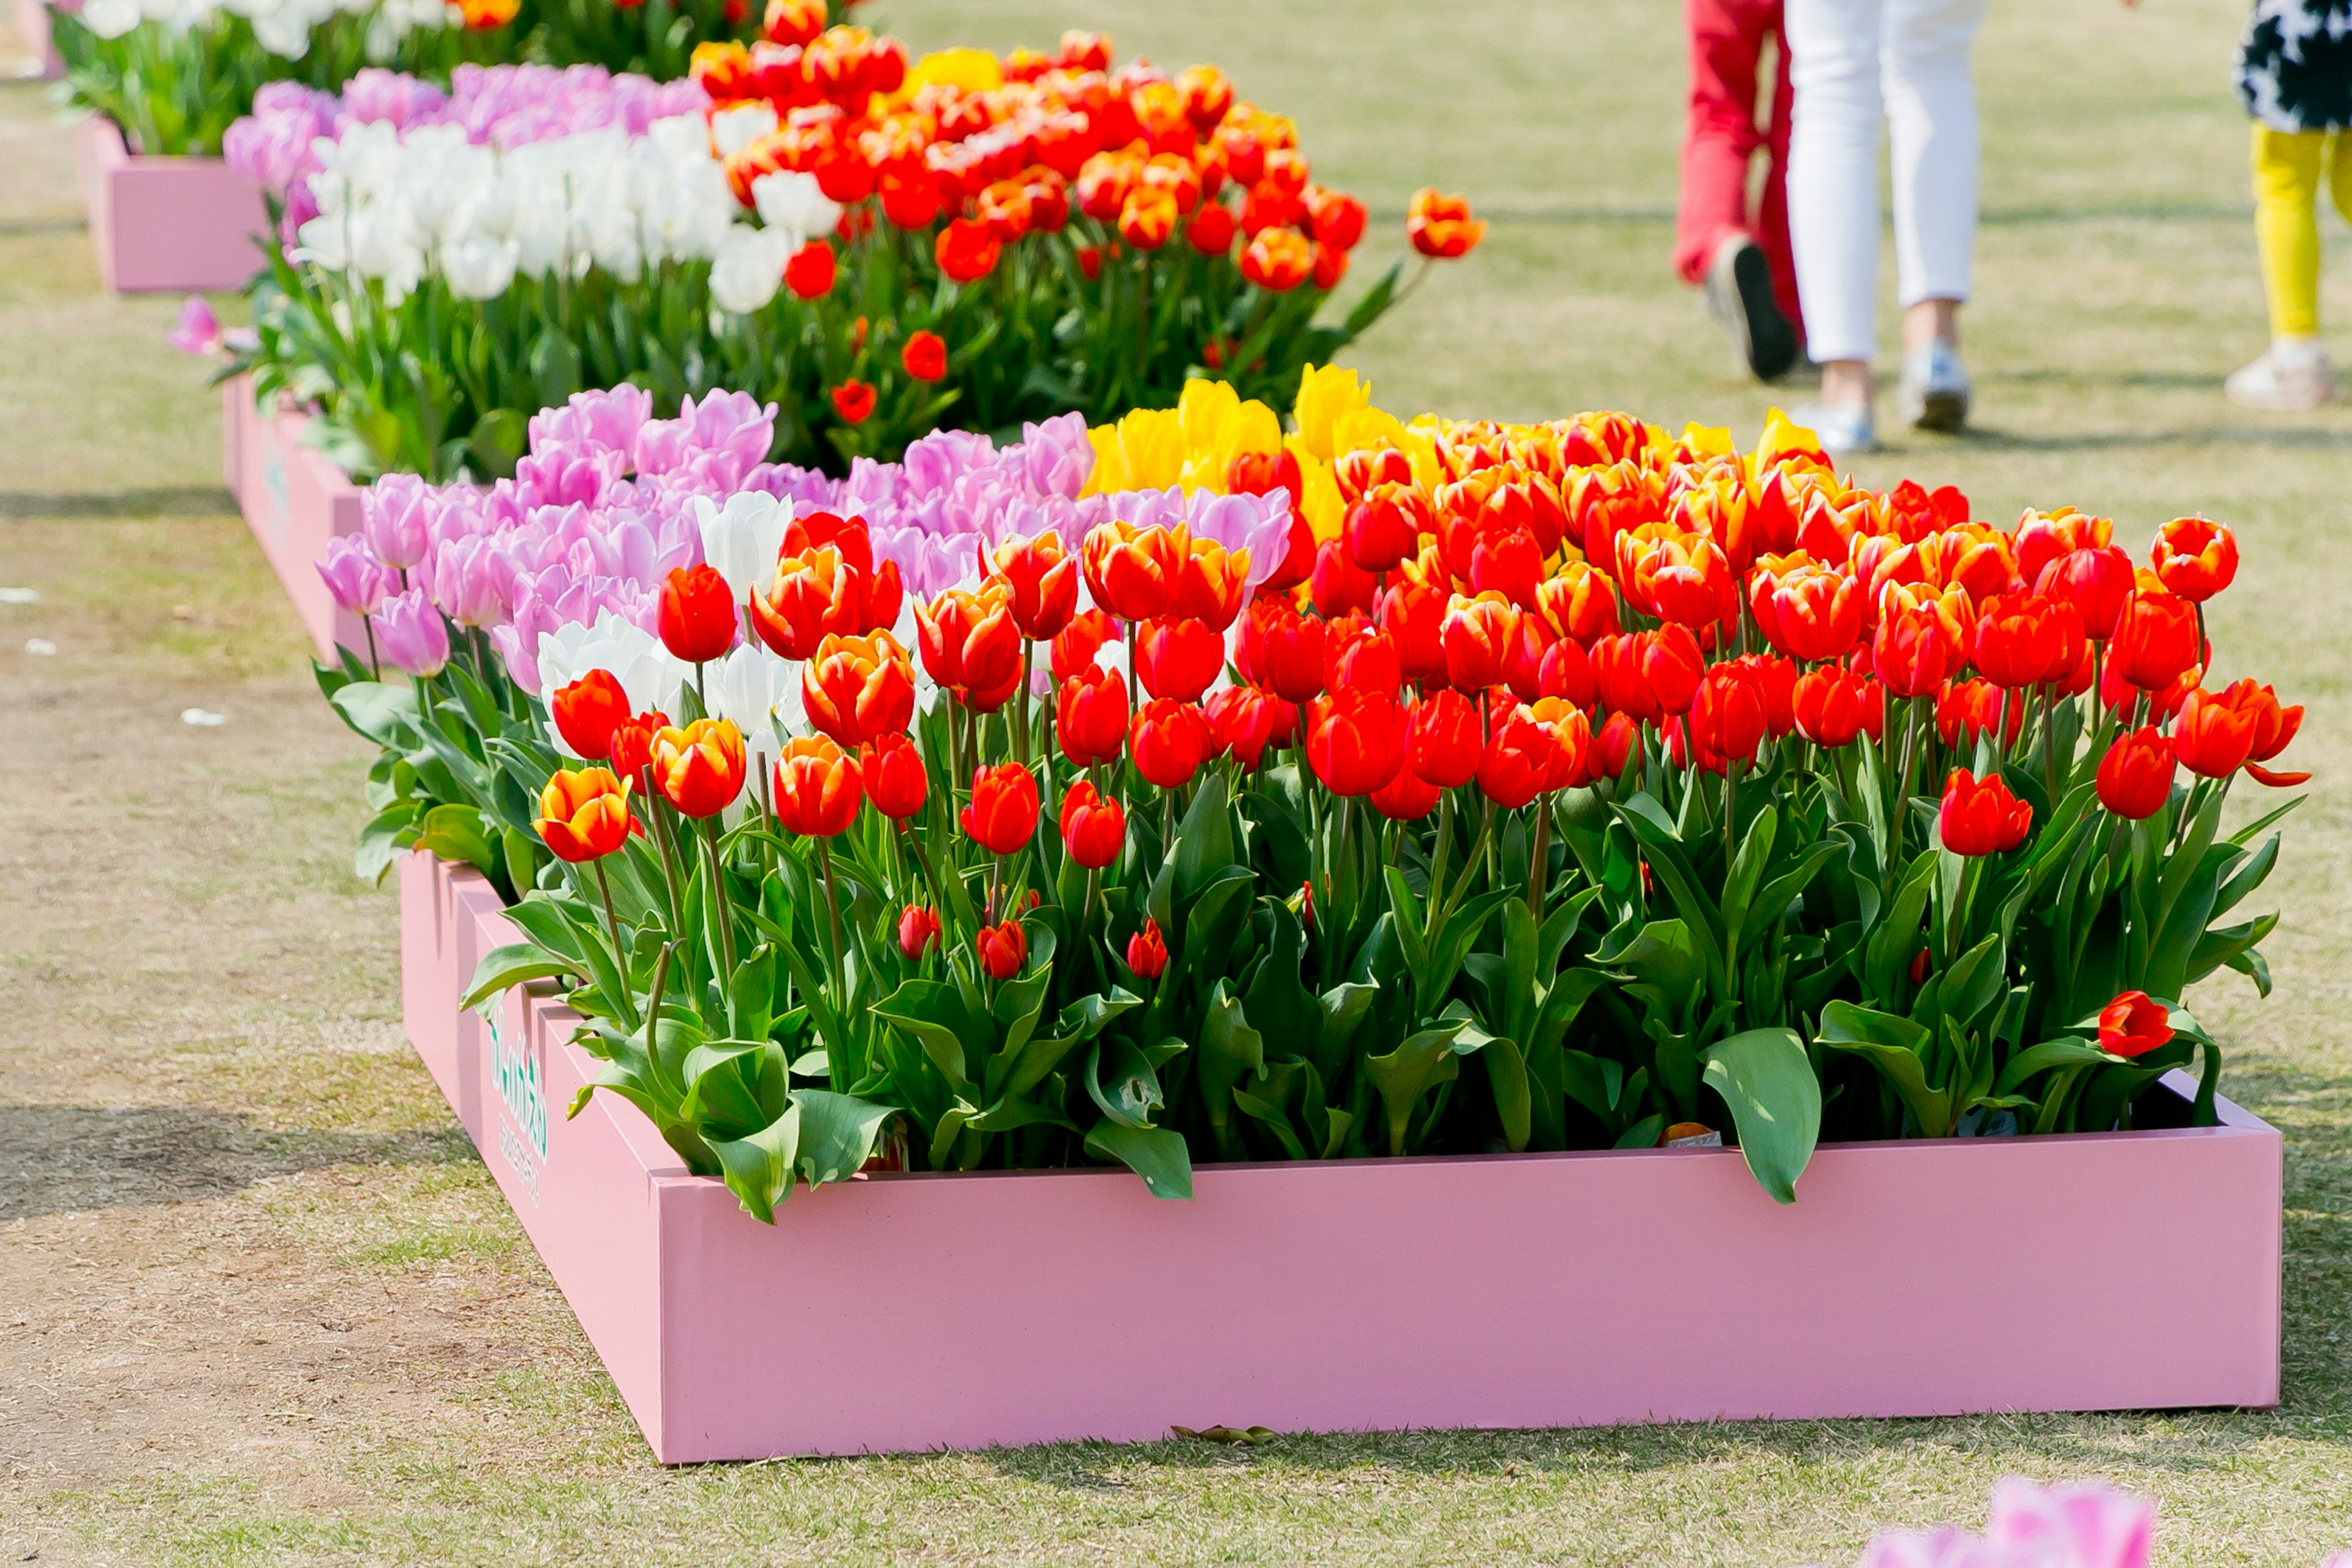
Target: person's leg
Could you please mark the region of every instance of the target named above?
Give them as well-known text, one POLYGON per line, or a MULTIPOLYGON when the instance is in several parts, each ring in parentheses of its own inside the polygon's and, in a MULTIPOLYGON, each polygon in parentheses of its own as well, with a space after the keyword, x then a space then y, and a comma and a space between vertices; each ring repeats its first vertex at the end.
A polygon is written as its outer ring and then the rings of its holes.
POLYGON ((1758 66, 1769 27, 1777 14, 1777 0, 1686 0, 1685 24, 1690 49, 1690 84, 1675 262, 1685 280, 1705 286, 1709 309, 1725 325, 1742 366, 1769 382, 1786 371, 1797 357, 1797 337, 1785 314, 1775 302, 1769 260, 1755 241, 1747 196, 1748 165, 1762 138, 1756 124, 1758 66))
POLYGON ((1801 346, 1806 339, 1790 235, 1787 184, 1792 98, 1790 71, 1790 53, 1783 30, 1781 5, 1776 2, 1770 5, 1770 25, 1776 65, 1765 144, 1769 159, 1756 220, 1756 237, 1770 267, 1775 300, 1790 323, 1801 346))
POLYGON ((1676 271, 1687 284, 1701 284, 1716 248, 1727 234, 1748 232, 1746 194, 1749 162, 1759 140, 1756 126, 1758 31, 1753 23, 1756 6, 1746 0, 1685 0, 1685 24, 1690 67, 1685 135, 1680 156, 1681 185, 1675 256, 1676 271))
MULTIPOLYGON (((2251 406, 2290 410, 2314 407, 2333 396, 2332 375, 2319 334, 2318 286, 2320 249, 2315 214, 2316 195, 2329 137, 2325 132, 2276 132, 2257 121, 2252 130, 2252 162, 2256 208, 2255 226, 2272 330, 2272 344, 2263 356, 2236 371, 2224 384, 2231 400, 2251 406)), ((2341 208, 2346 203, 2347 179, 2340 162, 2331 181, 2332 194, 2341 208)))
POLYGON ((1904 308, 1906 351, 1901 416, 1928 428, 1955 429, 1965 420, 1969 387, 1957 353, 1958 306, 1969 297, 1979 183, 1979 130, 1969 58, 1970 46, 1986 13, 1986 0, 1888 0, 1885 84, 1890 130, 1899 301, 1904 308))
POLYGON ((1822 410, 1853 426, 1860 438, 1848 446, 1869 444, 1870 362, 1875 351, 1875 293, 1879 230, 1877 154, 1881 121, 1879 0, 1786 0, 1784 37, 1790 49, 1793 98, 1788 200, 1795 269, 1812 357, 1822 364, 1822 410))

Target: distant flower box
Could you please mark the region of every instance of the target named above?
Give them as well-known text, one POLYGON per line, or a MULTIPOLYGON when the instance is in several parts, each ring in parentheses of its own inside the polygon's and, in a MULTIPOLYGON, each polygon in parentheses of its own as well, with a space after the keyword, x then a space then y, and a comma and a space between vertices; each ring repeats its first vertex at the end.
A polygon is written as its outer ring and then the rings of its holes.
POLYGON ((139 156, 129 152, 119 126, 95 113, 80 122, 78 148, 79 176, 85 211, 105 288, 116 293, 233 290, 243 287, 266 260, 255 241, 270 228, 257 184, 231 173, 219 158, 139 156))
POLYGON ((412 1036, 663 1463, 1165 1435, 1171 1424, 1319 1430, 1540 1426, 1727 1418, 1888 1417, 1979 1412, 2273 1405, 2279 1393, 2282 1138, 2224 1100, 2217 1128, 2150 1126, 2187 1118, 2190 1080, 2176 1072, 2129 1133, 1822 1145, 1794 1206, 1774 1205, 1728 1149, 1203 1166, 1191 1204, 1157 1202, 1121 1169, 879 1175, 797 1194, 761 1226, 719 1181, 689 1175, 647 1120, 613 1094, 563 1115, 597 1063, 568 1043, 573 1015, 518 987, 502 997, 495 1027, 455 1005, 479 956, 517 935, 482 878, 418 853, 401 862, 404 1016, 412 1036), (953 1322, 938 1313, 941 1281, 953 1281, 953 1322))
POLYGON ((333 662, 337 645, 363 649, 366 634, 355 616, 338 609, 315 566, 331 539, 359 532, 361 491, 335 463, 300 439, 310 416, 289 409, 267 411, 257 407, 250 377, 239 375, 223 384, 225 482, 293 605, 320 658, 333 662))
POLYGON ((44 0, 14 0, 14 21, 19 42, 24 50, 39 67, 38 75, 41 79, 57 80, 65 75, 64 62, 53 44, 47 9, 44 0))

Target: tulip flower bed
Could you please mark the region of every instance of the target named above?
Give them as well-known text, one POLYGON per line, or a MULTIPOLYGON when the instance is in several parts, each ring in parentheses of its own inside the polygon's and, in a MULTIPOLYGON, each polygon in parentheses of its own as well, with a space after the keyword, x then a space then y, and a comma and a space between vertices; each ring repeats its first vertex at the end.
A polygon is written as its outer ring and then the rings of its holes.
MULTIPOLYGON (((891 458, 937 426, 999 431, 1075 409, 1097 419, 1176 397, 1188 375, 1209 371, 1252 396, 1286 389, 1410 291, 1393 267, 1334 322, 1317 320, 1366 226, 1360 203, 1315 182, 1290 121, 1242 101, 1213 67, 1169 75, 1139 61, 1113 69, 1108 39, 1073 33, 1054 56, 952 50, 910 63, 900 43, 852 26, 823 27, 823 7, 775 5, 761 42, 698 48, 689 87, 509 68, 458 72, 449 94, 410 78, 372 78, 334 99, 292 88, 267 91, 228 135, 229 160, 282 202, 285 250, 256 289, 257 345, 239 361, 265 396, 285 392, 318 412, 330 451, 353 474, 511 475, 531 412, 584 388, 637 382, 667 407, 717 388, 742 388, 777 405, 772 458, 839 474, 854 458, 891 458)), ((1427 191, 1414 201, 1407 235, 1424 259, 1464 255, 1483 231, 1462 202, 1427 191)))
MULTIPOLYGON (((320 680, 352 727, 383 744, 362 868, 423 849, 481 875, 469 994, 574 1119, 500 1176, 601 1347, 659 1336, 668 1373, 614 1373, 665 1458, 1139 1432, 1168 1407, 1077 1378, 1060 1405, 978 1379, 929 1415, 820 1384, 822 1411, 747 1415, 717 1384, 694 1314, 786 1292, 796 1269, 867 1269, 851 1208, 913 1233, 1021 1234, 1024 1211, 1089 1247, 1139 1198, 1225 1194, 1299 1258, 1315 1215, 1361 1241, 1459 1163, 1458 1212, 1496 1216, 1480 1248, 1596 1205, 1719 1252, 1777 1236, 1785 1284, 1893 1266, 1889 1321, 1917 1321, 1908 1291, 1950 1287, 1911 1242, 1992 1223, 2053 1185, 2180 1186, 2166 1240, 2211 1256, 2194 1357, 1960 1358, 1936 1372, 1876 1361, 1844 1382, 1710 1368, 1673 1390, 1565 1369, 1507 1394, 1486 1369, 1454 1400, 1416 1383, 1376 1399, 1250 1384, 1298 1425, 2267 1402, 2276 1389, 2277 1136, 2216 1096, 2220 1052, 2179 999, 2224 966, 2268 986, 2259 946, 2275 914, 2227 923, 2275 863, 2274 812, 2225 836, 2221 808, 2241 774, 2267 786, 2301 716, 2252 681, 2208 690, 2201 605, 2235 571, 2228 530, 2180 519, 2137 570, 2104 521, 2067 510, 1991 528, 1954 491, 1864 491, 1838 479, 1809 437, 1777 421, 1756 453, 1605 414, 1528 427, 1390 418, 1345 371, 1305 376, 1288 424, 1218 383, 1084 436, 1066 416, 1009 446, 944 432, 839 479, 766 463, 770 413, 737 394, 657 420, 634 388, 542 411, 516 477, 482 488, 385 478, 321 573, 369 636, 320 680), (681 1276, 656 1331, 600 1295, 587 1219, 535 1215, 567 1157, 649 1194, 636 1243, 663 1258, 748 1250, 690 1312, 681 1276), (1124 1164, 1083 1186, 889 1189, 789 1222, 772 1245, 711 1195, 772 1224, 794 1187, 880 1172, 1042 1170, 1124 1164), (1224 1175, 1250 1164, 1399 1174, 1314 1187, 1224 1175), (1683 1165, 1592 1165, 1664 1144, 1683 1165), (1758 1229, 1804 1185, 1795 1228, 1758 1229)), ((2015 1241, 2058 1292, 2152 1288, 2153 1237, 2054 1214, 2015 1241)), ((1210 1279, 1232 1233, 1150 1227, 1160 1266, 1210 1279)), ((1640 1325, 1678 1321, 1654 1291, 1593 1310, 1641 1364, 1640 1325)), ((1588 1239, 1608 1278, 1641 1271, 1615 1233, 1588 1239)), ((857 1335, 824 1313, 812 1333, 858 1363, 857 1335)), ((1984 1325, 2043 1309, 2008 1298, 1972 1310, 1984 1325)), ((1020 1280, 989 1282, 994 1310, 1024 1311, 1020 1280)), ((1447 1242, 1418 1271, 1457 1279, 1447 1242)))

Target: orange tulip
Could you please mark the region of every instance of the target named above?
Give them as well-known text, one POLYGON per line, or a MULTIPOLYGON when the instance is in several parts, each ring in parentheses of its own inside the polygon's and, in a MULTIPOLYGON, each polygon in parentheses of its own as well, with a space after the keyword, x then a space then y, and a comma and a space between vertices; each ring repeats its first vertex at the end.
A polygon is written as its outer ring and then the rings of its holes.
POLYGON ((2201 661, 2196 606, 2165 589, 2138 588, 2126 597, 2116 620, 2108 656, 2109 667, 2116 678, 2146 691, 2158 691, 2168 687, 2201 661))
POLYGON ((551 852, 564 861, 577 863, 602 858, 620 848, 630 832, 629 784, 604 767, 558 771, 540 794, 535 827, 551 852))
POLYGON ((1728 761, 1751 762, 1769 730, 1766 690, 1762 678, 1753 669, 1738 663, 1724 663, 1709 668, 1700 683, 1688 716, 1691 740, 1700 750, 1728 761))
POLYGON ((1853 650, 1860 637, 1866 597, 1863 585, 1845 572, 1815 562, 1801 552, 1793 556, 1764 558, 1749 579, 1749 603, 1759 626, 1775 648, 1793 658, 1815 663, 1841 658, 1853 650))
POLYGON ((1851 670, 1827 667, 1805 672, 1798 678, 1791 698, 1796 730, 1815 744, 1832 750, 1851 743, 1858 734, 1867 733, 1875 741, 1883 731, 1884 692, 1874 679, 1851 670))
POLYGON ((991 692, 1018 679, 1021 658, 1021 637, 1013 615, 1013 594, 1005 583, 989 582, 976 592, 958 589, 942 592, 928 605, 916 605, 919 645, 925 670, 941 686, 959 692, 991 692))
POLYGON ((655 780, 664 797, 683 815, 698 819, 714 816, 734 802, 743 788, 748 765, 742 734, 731 721, 703 719, 681 728, 663 728, 652 739, 649 756, 655 780))
POLYGON ((1308 279, 1314 272, 1314 246, 1303 236, 1286 227, 1268 226, 1256 233, 1244 248, 1239 268, 1246 281, 1272 292, 1287 292, 1308 279))
POLYGON ((2121 818, 2137 821, 2154 815, 2168 801, 2177 767, 2173 747, 2154 725, 2118 736, 2100 761, 2095 776, 2096 794, 2103 806, 2121 818))
POLYGON ((984 222, 959 217, 950 221, 938 235, 934 244, 935 258, 941 273, 957 283, 969 283, 984 276, 995 267, 1001 253, 1001 242, 984 222))
POLYGON ((2305 772, 2273 772, 2261 765, 2281 753, 2299 731, 2305 710, 2299 705, 2282 709, 2272 687, 2249 681, 2235 682, 2227 694, 2256 714, 2256 733, 2246 772, 2259 782, 2271 787, 2291 787, 2306 782, 2311 775, 2305 772))
POLYGON ((1087 535, 1081 546, 1081 565, 1086 581, 1097 605, 1119 620, 1132 622, 1147 620, 1169 613, 1191 546, 1190 531, 1181 524, 1173 531, 1156 526, 1139 529, 1123 521, 1112 521, 1095 527, 1087 535))
POLYGON ((2110 546, 2079 548, 2051 560, 2032 584, 2035 594, 2073 605, 2079 615, 2088 637, 2102 642, 2113 636, 2126 599, 2134 588, 2134 572, 2128 556, 2122 550, 2110 546))
POLYGON ((959 818, 965 832, 992 854, 1003 856, 1013 854, 1029 842, 1035 831, 1041 805, 1036 780, 1027 768, 1014 762, 980 767, 975 771, 970 802, 959 818))
POLYGON ((1218 634, 1198 619, 1164 617, 1150 620, 1138 628, 1135 644, 1136 674, 1144 689, 1154 698, 1166 698, 1186 702, 1196 702, 1222 670, 1224 661, 1224 643, 1218 634))
POLYGON ((913 714, 915 692, 912 665, 889 632, 877 631, 866 637, 827 636, 803 668, 803 696, 811 724, 845 748, 905 731, 913 714))
POLYGON ((1933 602, 1918 603, 1910 599, 1898 585, 1890 584, 1871 648, 1873 670, 1890 694, 1912 699, 1932 692, 1941 684, 1951 664, 1942 620, 1933 602))
POLYGON ((1229 552, 1213 540, 1192 538, 1177 566, 1166 615, 1197 619, 1220 635, 1231 626, 1239 614, 1246 592, 1251 552, 1245 548, 1229 552))
POLYGON ((1418 252, 1433 258, 1452 258, 1465 255, 1482 240, 1487 226, 1471 216, 1471 207, 1465 197, 1443 195, 1433 187, 1426 187, 1415 194, 1409 204, 1407 225, 1408 238, 1418 252))
POLYGON ((1600 637, 1616 633, 1621 624, 1615 590, 1609 578, 1581 560, 1566 563, 1557 574, 1538 584, 1537 594, 1538 607, 1562 637, 1570 637, 1589 650, 1600 637))
POLYGON ((2027 700, 2021 695, 2010 695, 1988 679, 1948 681, 1937 699, 1936 721, 1939 736, 1947 747, 1972 746, 1979 738, 1994 731, 1997 727, 2003 731, 1997 742, 2004 749, 2014 744, 2022 728, 2027 700))
POLYGON ((1450 604, 1442 629, 1448 682, 1459 692, 1476 693, 1501 681, 1511 646, 1517 640, 1522 612, 1499 594, 1484 594, 1473 598, 1456 595, 1450 604))
POLYGON ((2233 773, 2251 758, 2262 717, 2260 690, 2250 681, 2241 681, 2219 694, 2200 688, 2187 693, 2175 721, 2172 744, 2180 763, 2204 778, 2222 778, 2233 773))
POLYGON ((998 545, 991 563, 994 574, 1010 589, 1012 618, 1022 637, 1034 641, 1050 641, 1066 628, 1076 613, 1079 563, 1064 552, 1057 531, 1049 530, 1034 538, 1012 537, 998 545))
POLYGON ((2011 851, 2023 843, 2032 828, 2032 805, 2016 798, 1997 773, 1979 780, 1968 769, 1958 769, 1950 774, 1939 805, 1938 830, 1942 846, 1958 855, 1972 857, 2011 851))
POLYGON ((831 837, 845 830, 853 823, 864 797, 864 774, 858 762, 828 737, 799 737, 787 742, 774 768, 773 787, 774 808, 780 824, 789 832, 810 837, 831 837))
POLYGON ((2166 587, 2184 600, 2200 604, 2229 587, 2237 571, 2239 553, 2233 532, 2226 527, 2200 518, 2179 518, 2168 522, 2159 530, 2151 552, 2154 572, 2166 587))

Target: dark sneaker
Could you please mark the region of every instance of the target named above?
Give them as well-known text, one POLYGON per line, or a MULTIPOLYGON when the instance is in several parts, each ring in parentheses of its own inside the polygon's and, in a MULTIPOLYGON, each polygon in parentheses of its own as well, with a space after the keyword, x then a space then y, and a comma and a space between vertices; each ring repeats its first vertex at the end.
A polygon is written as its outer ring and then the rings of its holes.
POLYGON ((1727 327, 1742 369, 1762 382, 1772 382, 1790 372, 1800 357, 1795 330, 1775 303, 1769 266, 1761 248, 1748 236, 1728 235, 1715 251, 1703 286, 1710 310, 1727 327))

